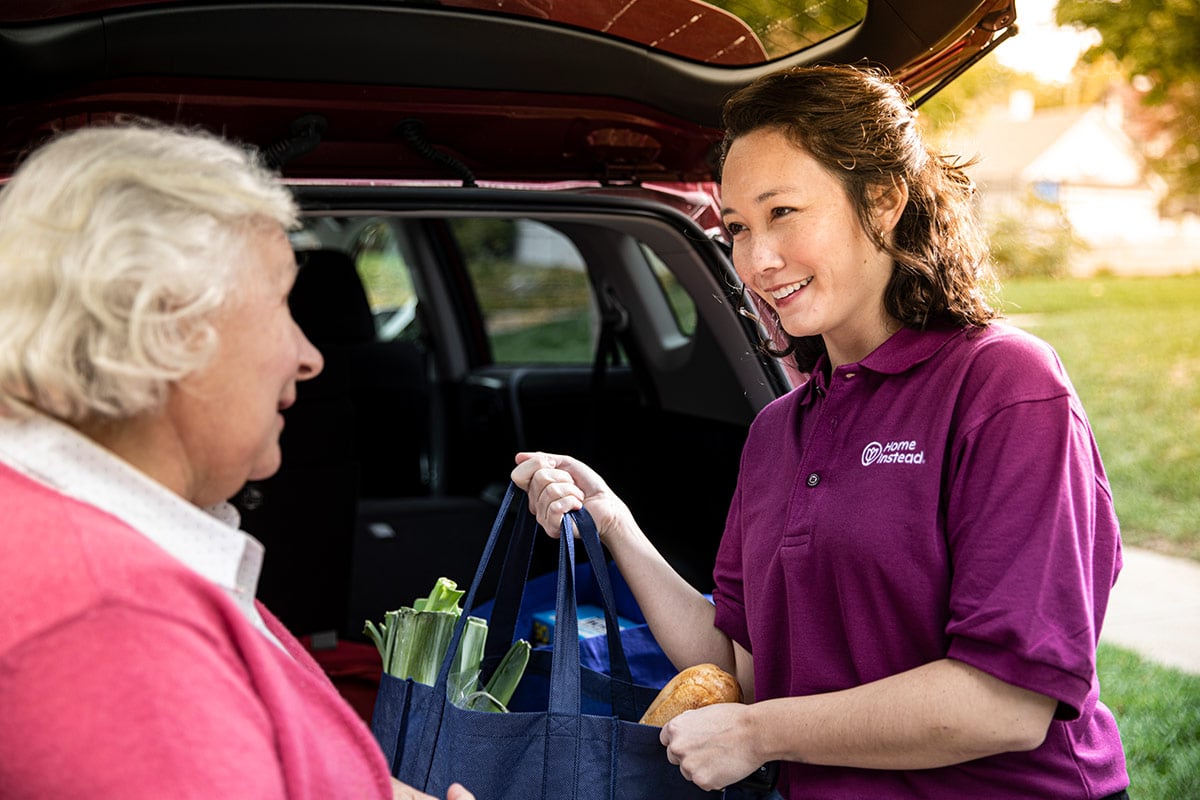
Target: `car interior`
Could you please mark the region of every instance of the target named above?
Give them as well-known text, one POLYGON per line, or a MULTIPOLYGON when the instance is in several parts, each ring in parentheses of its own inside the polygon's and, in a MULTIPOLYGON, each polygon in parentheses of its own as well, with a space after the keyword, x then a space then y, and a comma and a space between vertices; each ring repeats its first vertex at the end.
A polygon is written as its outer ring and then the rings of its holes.
MULTIPOLYGON (((238 498, 245 528, 264 542, 271 553, 260 582, 260 597, 295 631, 361 639, 363 621, 410 601, 442 575, 469 583, 519 450, 542 450, 575 455, 605 474, 679 572, 705 592, 745 433, 756 409, 786 387, 787 378, 774 360, 755 348, 757 322, 728 310, 746 302, 713 241, 690 218, 655 206, 597 196, 567 207, 558 194, 486 192, 487 211, 480 214, 480 191, 401 192, 305 191, 310 210, 293 240, 301 270, 290 300, 297 322, 326 358, 323 374, 301 385, 283 434, 284 466, 274 478, 252 484, 238 498)), ((555 551, 547 540, 533 569, 550 571, 555 551)))

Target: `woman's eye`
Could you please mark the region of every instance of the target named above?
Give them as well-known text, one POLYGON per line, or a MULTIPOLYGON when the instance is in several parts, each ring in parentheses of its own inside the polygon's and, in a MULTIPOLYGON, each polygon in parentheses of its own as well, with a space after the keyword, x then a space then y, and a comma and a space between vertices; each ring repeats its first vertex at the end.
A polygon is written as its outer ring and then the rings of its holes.
POLYGON ((771 209, 771 218, 777 218, 782 217, 792 213, 794 209, 787 207, 779 207, 771 209))
POLYGON ((726 225, 726 228, 730 236, 736 236, 746 230, 745 226, 740 223, 733 222, 726 225))

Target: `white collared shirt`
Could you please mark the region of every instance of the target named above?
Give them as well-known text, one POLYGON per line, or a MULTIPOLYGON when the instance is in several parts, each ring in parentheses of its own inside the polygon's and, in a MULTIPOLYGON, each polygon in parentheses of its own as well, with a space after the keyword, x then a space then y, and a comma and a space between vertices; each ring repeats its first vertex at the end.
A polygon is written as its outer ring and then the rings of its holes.
POLYGON ((282 648, 275 636, 269 631, 254 602, 265 549, 261 543, 240 529, 240 514, 227 502, 201 510, 72 428, 41 414, 22 419, 0 418, 0 461, 30 478, 61 493, 111 514, 155 543, 179 561, 223 589, 258 630, 282 648))

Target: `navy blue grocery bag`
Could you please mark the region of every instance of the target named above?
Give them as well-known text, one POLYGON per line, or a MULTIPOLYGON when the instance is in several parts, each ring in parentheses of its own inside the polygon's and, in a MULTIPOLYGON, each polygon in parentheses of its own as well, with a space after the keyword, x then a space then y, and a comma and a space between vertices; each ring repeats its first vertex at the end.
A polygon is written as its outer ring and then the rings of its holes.
MULTIPOLYGON (((441 798, 451 783, 461 782, 481 800, 643 800, 720 798, 721 792, 705 792, 683 778, 659 742, 659 729, 635 722, 658 691, 633 681, 619 634, 606 636, 611 676, 581 666, 576 604, 575 530, 592 564, 605 564, 597 530, 585 510, 565 517, 560 541, 555 606, 557 616, 552 651, 534 652, 510 714, 458 709, 446 696, 451 665, 465 626, 466 614, 460 618, 434 687, 383 675, 371 725, 397 779, 441 798)), ((511 485, 497 516, 463 607, 475 608, 475 596, 501 542, 506 545, 490 621, 484 668, 485 677, 517 636, 517 625, 537 524, 524 508, 524 495, 511 485), (505 524, 511 502, 518 496, 523 500, 511 526, 505 524)), ((610 634, 617 632, 616 604, 607 568, 593 571, 610 634)))
MULTIPOLYGON (((634 683, 639 686, 661 688, 674 677, 677 671, 655 640, 634 597, 614 564, 607 563, 608 579, 612 588, 617 616, 635 624, 621 629, 621 643, 634 683)), ((516 622, 515 635, 529 639, 533 630, 533 617, 537 611, 555 608, 557 584, 557 571, 531 578, 526 582, 516 622)), ((578 563, 575 568, 576 603, 603 607, 601 589, 593 570, 593 563, 578 563)), ((610 674, 607 640, 603 635, 580 639, 581 666, 596 672, 610 674)), ((491 620, 494 603, 490 600, 471 610, 470 614, 491 620)), ((535 651, 552 649, 549 645, 535 646, 535 651)))

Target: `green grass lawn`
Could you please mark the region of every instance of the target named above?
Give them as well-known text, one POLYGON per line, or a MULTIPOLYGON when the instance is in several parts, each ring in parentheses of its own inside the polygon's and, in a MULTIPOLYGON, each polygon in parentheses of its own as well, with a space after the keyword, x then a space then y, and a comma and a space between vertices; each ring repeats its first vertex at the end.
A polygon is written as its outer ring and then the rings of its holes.
MULTIPOLYGON (((1049 342, 1058 351, 1087 410, 1108 471, 1126 543, 1200 560, 1200 275, 1163 278, 1030 279, 1006 281, 1003 293, 1011 320, 1049 342)), ((1123 737, 1131 780, 1130 797, 1148 800, 1200 797, 1200 677, 1153 664, 1124 649, 1102 644, 1097 655, 1102 700, 1114 711, 1123 737)))
POLYGON ((1006 311, 1012 321, 1049 342, 1058 351, 1086 408, 1107 469, 1126 543, 1200 560, 1200 274, 1179 277, 1009 280, 1002 288, 1006 311))
POLYGON ((1101 700, 1113 711, 1122 734, 1131 783, 1130 796, 1135 800, 1182 800, 1186 798, 1200 798, 1200 677, 1153 664, 1124 649, 1102 643, 1097 654, 1097 667, 1101 689, 1101 700))
POLYGON ((511 332, 495 334, 491 337, 494 360, 498 363, 541 363, 590 364, 593 357, 588 309, 584 307, 569 319, 553 321, 519 328, 511 332))

